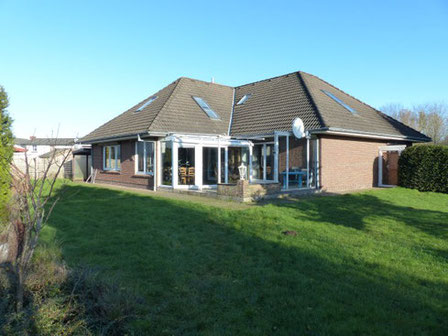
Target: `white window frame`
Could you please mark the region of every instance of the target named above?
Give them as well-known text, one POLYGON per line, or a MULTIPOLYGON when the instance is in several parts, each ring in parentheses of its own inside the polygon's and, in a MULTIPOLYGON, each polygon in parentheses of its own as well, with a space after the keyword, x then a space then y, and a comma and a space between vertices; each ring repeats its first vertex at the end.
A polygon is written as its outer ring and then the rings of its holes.
MULTIPOLYGON (((253 176, 253 170, 250 175, 253 181, 260 183, 268 182, 270 183, 275 181, 275 159, 276 161, 275 154, 275 142, 265 142, 263 143, 254 143, 254 147, 258 145, 262 145, 262 163, 261 165, 263 169, 263 174, 262 179, 255 179, 253 176), (267 174, 266 170, 267 162, 266 158, 267 154, 267 145, 273 145, 273 151, 271 155, 273 155, 274 163, 274 167, 272 167, 273 171, 273 179, 267 179, 267 174)), ((252 161, 253 149, 252 148, 251 159, 251 163, 252 161)), ((252 167, 251 167, 251 171, 254 168, 252 167)))
MULTIPOLYGON (((121 169, 121 150, 120 145, 107 145, 103 146, 103 170, 108 171, 120 171, 121 169), (108 157, 110 168, 106 166, 106 148, 108 147, 112 148, 113 146, 115 149, 115 156, 112 160, 112 158, 108 157), (115 167, 113 168, 111 167, 112 165, 113 160, 115 161, 115 167), (117 163, 119 159, 120 161, 120 167, 119 169, 117 163), (118 150, 120 151, 120 155, 118 155, 118 150)), ((111 150, 109 150, 109 153, 111 153, 111 150)))
POLYGON ((148 141, 144 140, 146 141, 137 141, 135 144, 135 173, 138 174, 145 175, 154 176, 155 172, 157 168, 156 159, 156 142, 154 141, 148 141), (138 170, 138 164, 140 159, 138 155, 138 152, 137 147, 139 142, 144 143, 152 143, 153 145, 153 172, 146 172, 146 147, 144 144, 143 149, 143 160, 144 160, 143 164, 144 170, 143 172, 138 170))

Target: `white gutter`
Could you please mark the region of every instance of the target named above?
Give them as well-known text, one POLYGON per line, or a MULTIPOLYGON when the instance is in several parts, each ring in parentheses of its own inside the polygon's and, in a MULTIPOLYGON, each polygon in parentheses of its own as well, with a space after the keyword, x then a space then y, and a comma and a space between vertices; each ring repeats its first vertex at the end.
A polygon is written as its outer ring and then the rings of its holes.
POLYGON ((422 139, 411 138, 404 136, 397 136, 378 134, 373 134, 358 132, 355 131, 334 129, 331 128, 326 130, 325 129, 319 130, 310 130, 310 134, 321 134, 336 135, 340 135, 352 137, 358 137, 374 139, 384 139, 391 140, 408 141, 413 142, 426 141, 422 139))

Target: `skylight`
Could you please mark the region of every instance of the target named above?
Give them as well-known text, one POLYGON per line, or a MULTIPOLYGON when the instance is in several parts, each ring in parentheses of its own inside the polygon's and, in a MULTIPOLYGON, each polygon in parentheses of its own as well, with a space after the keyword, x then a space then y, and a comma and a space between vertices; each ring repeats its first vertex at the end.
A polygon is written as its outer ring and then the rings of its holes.
POLYGON ((218 114, 213 110, 210 107, 202 98, 193 96, 194 97, 192 97, 205 113, 212 119, 218 120, 220 119, 218 114))
POLYGON ((245 103, 252 95, 253 94, 248 94, 244 95, 238 102, 237 105, 241 105, 245 103))
POLYGON ((358 114, 357 111, 348 105, 340 99, 335 96, 331 93, 327 91, 323 90, 320 90, 335 101, 341 105, 353 114, 358 114))
POLYGON ((157 96, 153 96, 155 97, 152 97, 142 105, 136 110, 135 111, 135 112, 139 112, 143 110, 143 109, 149 105, 159 97, 157 96))

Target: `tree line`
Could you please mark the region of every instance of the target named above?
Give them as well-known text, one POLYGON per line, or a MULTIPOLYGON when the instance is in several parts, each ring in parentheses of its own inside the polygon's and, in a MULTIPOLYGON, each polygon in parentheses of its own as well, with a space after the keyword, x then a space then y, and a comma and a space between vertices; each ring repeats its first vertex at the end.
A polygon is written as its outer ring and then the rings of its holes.
POLYGON ((445 103, 427 103, 414 106, 410 108, 406 107, 401 104, 388 104, 380 108, 382 112, 432 138, 433 144, 443 144, 448 145, 448 105, 445 103))

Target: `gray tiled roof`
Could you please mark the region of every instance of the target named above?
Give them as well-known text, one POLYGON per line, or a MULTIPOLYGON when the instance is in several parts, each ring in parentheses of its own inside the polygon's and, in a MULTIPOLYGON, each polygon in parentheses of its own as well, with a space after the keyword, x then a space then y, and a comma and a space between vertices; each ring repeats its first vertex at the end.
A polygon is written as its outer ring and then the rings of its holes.
POLYGON ((67 146, 74 145, 76 139, 72 138, 36 138, 30 139, 18 138, 14 138, 14 143, 18 145, 35 145, 56 146, 67 146))
POLYGON ((369 133, 382 134, 394 136, 404 136, 414 138, 420 138, 430 140, 426 136, 407 126, 380 112, 368 105, 351 96, 339 89, 315 76, 304 72, 299 72, 305 85, 308 90, 317 109, 317 113, 321 116, 324 126, 333 129, 341 129, 369 133), (355 115, 327 95, 322 90, 329 92, 347 104, 357 112, 355 115))
POLYGON ((290 131, 294 119, 298 117, 302 119, 307 130, 327 129, 412 138, 428 142, 429 138, 378 111, 317 77, 304 72, 296 72, 240 86, 236 88, 182 77, 169 85, 98 128, 80 140, 86 142, 149 132, 215 134, 228 134, 230 122, 230 136, 245 136, 271 133, 275 131, 290 131), (220 117, 220 120, 211 120, 191 97, 196 96, 203 98, 220 117), (353 108, 357 113, 353 114, 322 91, 327 91, 353 108), (159 97, 139 113, 134 111, 153 96, 159 97), (236 105, 245 94, 252 94, 244 104, 236 105))
POLYGON ((235 89, 235 103, 231 129, 231 135, 250 135, 269 133, 273 131, 291 131, 292 121, 299 116, 303 121, 306 129, 315 129, 323 127, 322 122, 319 117, 306 90, 298 73, 293 73, 286 75, 277 77, 241 86, 235 89), (242 105, 236 105, 242 97, 247 94, 253 95, 242 105))
POLYGON ((178 132, 210 134, 227 134, 232 107, 233 93, 233 88, 226 86, 182 77, 161 90, 145 99, 118 116, 98 128, 79 141, 86 142, 97 139, 102 139, 148 132, 178 132), (193 95, 203 98, 216 113, 220 116, 220 120, 211 120, 194 100, 193 95), (137 114, 135 111, 150 98, 155 96, 159 97, 137 114))

